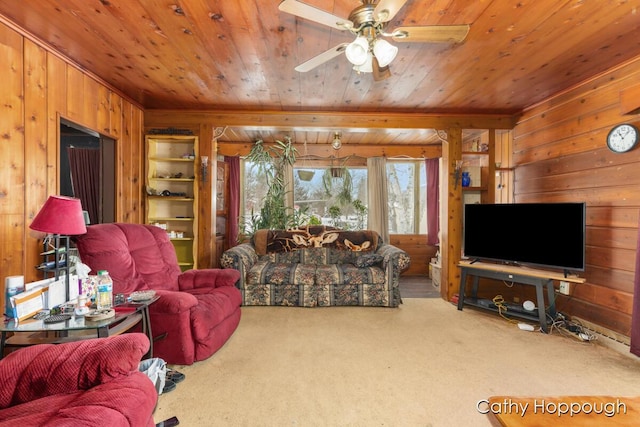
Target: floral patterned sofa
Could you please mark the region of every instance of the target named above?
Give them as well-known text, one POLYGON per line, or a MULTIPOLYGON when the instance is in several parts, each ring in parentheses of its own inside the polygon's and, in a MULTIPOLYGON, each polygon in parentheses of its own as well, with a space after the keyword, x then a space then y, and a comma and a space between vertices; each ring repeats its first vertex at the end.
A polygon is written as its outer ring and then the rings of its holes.
POLYGON ((410 259, 406 252, 392 245, 382 242, 377 232, 369 230, 347 231, 321 226, 309 226, 301 228, 286 230, 257 230, 250 243, 243 243, 224 252, 221 258, 221 267, 236 269, 242 273, 238 286, 242 294, 243 305, 269 305, 313 307, 322 306, 375 306, 396 307, 402 302, 398 286, 400 273, 409 267, 410 259))

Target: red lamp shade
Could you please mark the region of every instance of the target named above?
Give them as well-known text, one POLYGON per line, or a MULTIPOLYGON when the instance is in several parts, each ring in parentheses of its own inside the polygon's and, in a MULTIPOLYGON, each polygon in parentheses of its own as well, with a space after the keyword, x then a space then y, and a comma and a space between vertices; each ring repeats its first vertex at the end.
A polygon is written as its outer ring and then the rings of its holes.
POLYGON ((51 234, 72 235, 78 235, 86 233, 86 228, 80 199, 57 195, 49 197, 34 219, 30 226, 31 229, 51 234))

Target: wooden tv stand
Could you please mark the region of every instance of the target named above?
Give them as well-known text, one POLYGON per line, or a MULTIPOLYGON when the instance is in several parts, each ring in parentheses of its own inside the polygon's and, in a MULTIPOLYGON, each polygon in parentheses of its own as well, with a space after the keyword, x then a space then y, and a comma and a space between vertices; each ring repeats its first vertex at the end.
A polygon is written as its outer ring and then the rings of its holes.
POLYGON ((498 312, 498 310, 480 303, 477 297, 479 282, 481 277, 527 285, 536 286, 536 295, 537 317, 535 312, 528 313, 508 311, 509 316, 516 317, 539 322, 540 326, 545 333, 549 332, 545 306, 544 289, 546 288, 549 305, 548 309, 550 317, 555 318, 556 314, 553 280, 577 283, 584 283, 585 279, 570 275, 566 277, 561 273, 524 267, 479 262, 461 261, 458 265, 461 269, 461 275, 458 302, 458 310, 462 310, 465 304, 498 312), (471 295, 465 299, 465 292, 467 276, 473 276, 471 295))

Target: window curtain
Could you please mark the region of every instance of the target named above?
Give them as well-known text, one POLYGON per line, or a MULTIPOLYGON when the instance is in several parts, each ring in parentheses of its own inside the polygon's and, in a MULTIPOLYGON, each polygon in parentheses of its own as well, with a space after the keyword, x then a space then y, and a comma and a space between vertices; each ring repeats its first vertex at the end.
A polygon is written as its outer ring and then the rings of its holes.
POLYGON ((632 312, 631 333, 630 339, 631 337, 630 352, 640 357, 640 223, 638 229, 639 234, 638 235, 635 267, 634 286, 634 294, 632 312))
POLYGON ((283 168, 284 179, 285 187, 285 205, 287 214, 289 215, 293 213, 294 205, 294 186, 293 169, 293 165, 286 163, 283 168))
POLYGON ((384 243, 389 243, 388 220, 388 191, 386 167, 386 158, 382 157, 373 157, 367 159, 368 178, 368 228, 379 233, 384 243))
POLYGON ((83 210, 87 211, 91 224, 101 223, 102 219, 99 215, 101 211, 100 203, 101 199, 100 189, 101 157, 99 149, 83 148, 76 148, 71 146, 67 148, 73 193, 74 197, 80 199, 83 210))
POLYGON ((427 214, 427 244, 432 245, 439 245, 439 227, 440 221, 439 214, 440 210, 439 197, 439 158, 434 158, 432 159, 425 159, 426 177, 427 185, 426 192, 427 214))
POLYGON ((239 220, 240 198, 240 158, 237 156, 225 156, 224 161, 228 164, 229 176, 229 191, 227 227, 229 232, 229 239, 228 246, 232 247, 237 245, 239 234, 239 220))

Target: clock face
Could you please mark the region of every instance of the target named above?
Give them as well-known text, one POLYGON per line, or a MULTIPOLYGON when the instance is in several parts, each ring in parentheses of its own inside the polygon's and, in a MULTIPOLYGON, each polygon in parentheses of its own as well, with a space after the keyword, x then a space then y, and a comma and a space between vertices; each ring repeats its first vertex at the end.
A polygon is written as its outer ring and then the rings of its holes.
POLYGON ((638 141, 639 135, 638 129, 635 126, 627 124, 622 124, 612 128, 607 137, 607 145, 610 150, 617 153, 621 153, 626 152, 634 148, 638 141))

